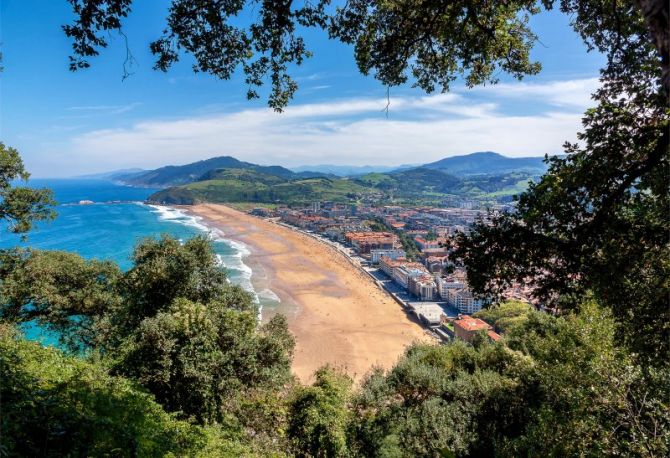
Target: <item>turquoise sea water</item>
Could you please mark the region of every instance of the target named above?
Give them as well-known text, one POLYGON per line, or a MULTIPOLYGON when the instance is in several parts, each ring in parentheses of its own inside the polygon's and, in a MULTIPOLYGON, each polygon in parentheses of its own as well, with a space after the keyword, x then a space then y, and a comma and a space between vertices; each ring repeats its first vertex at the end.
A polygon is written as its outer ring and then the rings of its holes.
MULTIPOLYGON (((157 237, 164 233, 183 240, 206 232, 212 239, 217 256, 227 271, 229 280, 251 292, 262 307, 275 304, 279 300, 270 290, 263 290, 260 295, 253 290, 251 279, 252 271, 243 261, 248 252, 246 247, 236 242, 224 239, 226 235, 202 225, 199 219, 172 208, 146 205, 142 202, 156 189, 126 187, 102 180, 69 179, 65 180, 35 179, 30 181, 31 187, 47 187, 53 190, 58 205, 55 209, 58 215, 55 220, 38 224, 34 230, 29 233, 26 242, 4 230, 0 235, 0 248, 19 246, 53 250, 62 250, 75 252, 86 258, 106 259, 116 261, 124 270, 131 266, 130 256, 134 246, 144 237, 157 237), (79 205, 82 200, 94 201, 93 205, 79 205)), ((27 337, 53 344, 53 336, 34 326, 25 328, 27 337)))

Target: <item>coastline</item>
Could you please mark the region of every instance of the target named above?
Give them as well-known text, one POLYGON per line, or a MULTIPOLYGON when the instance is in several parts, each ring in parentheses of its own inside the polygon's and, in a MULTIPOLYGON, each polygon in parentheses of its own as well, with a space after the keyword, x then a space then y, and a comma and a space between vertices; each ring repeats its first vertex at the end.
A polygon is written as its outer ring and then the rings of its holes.
POLYGON ((293 229, 217 204, 202 204, 178 208, 203 219, 202 223, 225 234, 225 238, 245 245, 250 252, 243 260, 253 269, 252 282, 256 290, 266 288, 277 294, 281 300, 275 310, 264 310, 263 319, 268 319, 275 313, 283 313, 287 318, 290 330, 297 339, 293 363, 293 371, 303 383, 309 383, 315 370, 326 364, 341 368, 358 382, 374 367, 390 368, 413 341, 430 342, 431 340, 419 324, 409 318, 391 296, 376 285, 371 278, 353 265, 348 258, 331 246, 293 229))

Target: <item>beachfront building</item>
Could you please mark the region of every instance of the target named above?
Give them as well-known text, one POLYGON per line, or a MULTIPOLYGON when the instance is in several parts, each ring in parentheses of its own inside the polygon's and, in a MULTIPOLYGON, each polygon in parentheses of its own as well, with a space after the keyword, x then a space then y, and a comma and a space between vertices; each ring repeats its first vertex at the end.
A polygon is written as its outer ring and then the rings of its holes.
POLYGON ((412 303, 410 307, 413 313, 423 322, 429 326, 434 327, 440 326, 440 325, 446 318, 444 312, 440 306, 434 303, 412 303))
POLYGON ((422 301, 431 301, 435 299, 437 294, 437 289, 436 284, 432 276, 426 274, 408 278, 408 290, 422 301))
POLYGON ((450 305, 458 309, 460 313, 469 314, 479 311, 485 303, 485 301, 481 299, 476 299, 470 290, 466 288, 460 289, 447 289, 446 299, 449 304, 450 305))
POLYGON ((401 249, 373 249, 369 251, 371 256, 371 261, 374 265, 380 263, 382 257, 388 258, 392 260, 404 259, 406 255, 405 251, 401 249))
POLYGON ((443 300, 448 301, 448 290, 457 290, 465 288, 466 286, 465 282, 459 279, 452 276, 447 276, 445 277, 437 277, 436 280, 437 291, 439 295, 443 300))
POLYGON ((345 234, 345 240, 353 246, 357 253, 362 254, 369 254, 371 250, 375 249, 390 250, 400 247, 400 243, 398 237, 394 234, 387 232, 349 232, 345 234))
POLYGON ((400 258, 395 260, 390 258, 386 256, 381 256, 379 264, 382 271, 388 276, 392 278, 393 276, 393 270, 397 267, 401 266, 407 260, 400 258))

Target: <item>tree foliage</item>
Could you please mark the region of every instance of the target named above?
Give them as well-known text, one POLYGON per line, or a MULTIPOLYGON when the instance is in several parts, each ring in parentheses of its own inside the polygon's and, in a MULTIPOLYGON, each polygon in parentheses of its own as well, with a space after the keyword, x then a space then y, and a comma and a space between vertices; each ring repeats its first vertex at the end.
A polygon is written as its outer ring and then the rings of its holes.
MULTIPOLYGON (((352 0, 333 8, 329 0, 318 0, 314 2, 221 0, 172 0, 163 34, 149 45, 156 58, 155 69, 166 71, 186 52, 194 57, 193 69, 228 80, 238 68, 244 72, 248 99, 259 97, 258 88, 269 80, 271 87, 268 104, 279 112, 286 106, 299 86, 289 72, 311 55, 301 34, 302 29, 315 27, 326 31, 330 38, 354 45, 356 62, 363 75, 371 73, 386 86, 396 86, 409 81, 427 92, 446 91, 457 77, 461 76, 468 86, 496 82, 500 71, 518 78, 537 73, 542 65, 530 59, 530 51, 538 39, 528 24, 530 17, 559 3, 555 0, 473 1, 432 2, 417 0, 352 0), (251 20, 241 20, 242 12, 253 11, 251 20)), ((560 10, 577 18, 572 22, 588 43, 599 48, 612 47, 606 33, 632 16, 642 18, 638 6, 644 14, 661 56, 667 54, 668 7, 658 0, 646 0, 617 2, 561 0, 560 10)), ((99 49, 107 46, 107 33, 115 30, 122 33, 122 20, 131 13, 132 0, 67 0, 72 4, 75 20, 63 29, 74 45, 69 67, 73 70, 89 67, 89 58, 98 55, 99 49)), ((663 64, 667 74, 668 60, 664 56, 663 64)))
POLYGON ((296 456, 317 457, 343 457, 348 455, 347 430, 350 420, 350 414, 348 406, 352 381, 349 377, 330 367, 325 367, 316 371, 314 385, 297 389, 290 403, 288 430, 288 436, 293 446, 296 456))
POLYGON ((0 416, 0 450, 4 456, 164 456, 170 453, 183 456, 201 448, 207 438, 203 431, 166 413, 149 395, 129 380, 109 375, 105 367, 98 363, 73 356, 67 356, 57 349, 40 347, 38 343, 31 343, 19 338, 8 325, 0 325, 0 396, 2 408, 0 416))
POLYGON ((113 372, 131 377, 155 395, 158 402, 169 411, 202 423, 221 421, 224 416, 224 407, 230 397, 254 389, 280 390, 291 380, 290 365, 294 342, 283 317, 277 317, 257 329, 257 311, 248 293, 227 282, 225 272, 218 264, 210 242, 204 237, 196 237, 183 244, 167 236, 160 239, 147 239, 138 244, 133 254, 133 266, 125 273, 111 262, 87 261, 72 253, 41 251, 12 251, 3 253, 1 261, 0 316, 4 321, 16 323, 35 322, 57 332, 64 344, 78 351, 101 351, 109 361, 113 372))
POLYGON ((566 156, 550 158, 548 172, 519 197, 515 212, 499 215, 489 224, 479 224, 471 234, 459 239, 459 254, 466 264, 471 285, 478 293, 499 295, 514 281, 534 284, 536 295, 548 304, 564 309, 577 307, 591 292, 614 311, 627 342, 633 349, 656 363, 666 364, 670 345, 670 309, 666 306, 670 292, 670 205, 668 182, 670 174, 670 111, 667 104, 667 88, 663 87, 661 62, 642 18, 629 3, 617 4, 610 12, 597 2, 582 2, 577 19, 580 32, 591 45, 608 54, 608 64, 602 71, 602 86, 593 96, 599 105, 587 111, 583 119, 583 131, 578 134, 580 143, 565 145, 566 156))
POLYGON ((26 170, 18 151, 14 148, 6 146, 0 141, 0 219, 8 223, 9 230, 14 233, 24 233, 29 231, 35 222, 52 219, 55 215, 51 207, 54 203, 51 192, 46 189, 37 189, 16 185, 16 181, 27 181, 30 175, 26 170))
POLYGON ((538 312, 530 312, 527 320, 506 336, 504 344, 484 344, 477 348, 460 343, 437 346, 413 346, 388 374, 378 371, 370 375, 353 402, 351 447, 359 456, 588 456, 593 455, 662 456, 668 452, 670 417, 667 410, 668 389, 667 370, 646 375, 615 342, 616 330, 608 312, 592 304, 585 304, 581 314, 558 318, 538 312))

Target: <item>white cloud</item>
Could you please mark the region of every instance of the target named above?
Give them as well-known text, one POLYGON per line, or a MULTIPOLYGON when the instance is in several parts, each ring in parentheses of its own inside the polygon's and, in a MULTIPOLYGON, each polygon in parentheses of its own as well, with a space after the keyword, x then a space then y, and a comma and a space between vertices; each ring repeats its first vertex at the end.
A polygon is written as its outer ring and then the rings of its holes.
POLYGON ((66 111, 72 111, 80 113, 89 114, 120 114, 125 113, 132 110, 141 104, 138 102, 128 104, 124 105, 100 105, 78 106, 68 107, 66 111))
POLYGON ((508 83, 482 87, 475 89, 475 91, 487 95, 504 98, 508 98, 531 99, 535 98, 558 107, 576 107, 583 108, 592 104, 591 95, 600 85, 598 78, 587 78, 585 79, 580 79, 561 81, 554 81, 546 83, 508 83))
POLYGON ((501 85, 473 91, 418 97, 395 97, 390 99, 390 115, 388 119, 383 112, 387 99, 360 98, 289 106, 284 113, 278 114, 268 109, 253 109, 224 113, 213 113, 173 120, 148 120, 118 129, 95 130, 71 138, 71 152, 65 160, 109 164, 111 158, 118 167, 137 166, 152 167, 190 162, 218 155, 231 155, 243 160, 265 164, 295 165, 324 163, 343 164, 391 164, 428 162, 447 156, 490 149, 511 156, 524 156, 560 153, 562 144, 567 140, 574 141, 583 111, 589 104, 588 94, 594 89, 593 80, 576 80, 539 84, 501 85), (505 99, 527 100, 536 113, 524 114, 507 109, 505 99), (482 104, 481 95, 489 96, 482 104))

